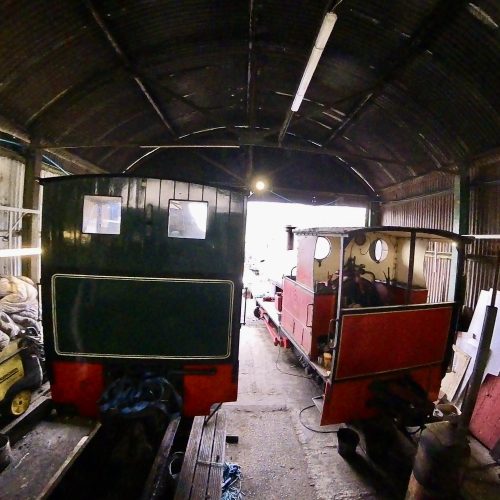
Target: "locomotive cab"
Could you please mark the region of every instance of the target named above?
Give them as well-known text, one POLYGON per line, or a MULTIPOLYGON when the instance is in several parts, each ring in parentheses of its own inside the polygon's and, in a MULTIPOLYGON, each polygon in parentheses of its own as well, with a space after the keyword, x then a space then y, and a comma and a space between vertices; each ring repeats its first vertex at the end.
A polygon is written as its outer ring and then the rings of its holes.
POLYGON ((42 272, 43 318, 46 341, 47 364, 53 402, 87 417, 118 413, 128 416, 165 407, 166 399, 187 417, 208 414, 213 404, 237 399, 238 352, 246 206, 246 193, 242 190, 170 180, 115 175, 57 177, 44 180, 42 235, 42 272))
POLYGON ((296 276, 284 277, 281 333, 287 337, 325 383, 324 396, 317 403, 322 414, 321 423, 325 425, 369 418, 383 410, 399 417, 403 413, 407 421, 421 421, 433 410, 431 402, 437 399, 441 380, 449 361, 457 307, 454 268, 461 263, 463 239, 450 232, 407 228, 385 227, 360 229, 320 228, 294 231, 299 238, 296 276), (454 259, 437 258, 448 251, 453 252, 454 259))

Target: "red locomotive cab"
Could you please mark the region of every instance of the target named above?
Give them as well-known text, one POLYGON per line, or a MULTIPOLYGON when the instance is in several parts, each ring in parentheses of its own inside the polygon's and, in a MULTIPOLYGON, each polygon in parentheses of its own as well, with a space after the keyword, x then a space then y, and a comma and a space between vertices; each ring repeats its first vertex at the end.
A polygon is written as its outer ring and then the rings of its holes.
POLYGON ((318 370, 325 376, 327 370, 323 368, 323 353, 327 346, 329 340, 333 339, 332 335, 337 306, 337 290, 332 269, 338 269, 340 254, 337 240, 326 236, 304 235, 299 241, 297 271, 296 276, 288 276, 284 278, 283 285, 282 314, 281 325, 294 344, 298 344, 318 370))
POLYGON ((294 231, 300 237, 296 277, 284 277, 281 331, 308 360, 309 364, 326 383, 323 398, 318 404, 322 412, 321 421, 324 425, 370 418, 384 409, 394 413, 403 412, 410 419, 424 417, 430 410, 429 402, 437 399, 440 383, 450 355, 454 313, 456 309, 454 275, 449 268, 439 281, 432 277, 436 271, 436 245, 453 247, 459 262, 463 240, 453 233, 405 228, 371 228, 357 229, 318 228, 294 231), (408 401, 408 407, 419 408, 409 415, 406 408, 397 408, 400 401, 408 401), (429 294, 427 284, 430 280, 434 286, 429 294))

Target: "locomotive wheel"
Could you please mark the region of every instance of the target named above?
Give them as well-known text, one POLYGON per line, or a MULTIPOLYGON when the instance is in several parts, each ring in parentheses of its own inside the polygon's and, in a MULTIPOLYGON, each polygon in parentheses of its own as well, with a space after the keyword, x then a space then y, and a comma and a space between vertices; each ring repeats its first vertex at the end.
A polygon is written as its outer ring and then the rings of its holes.
POLYGON ((25 413, 29 406, 31 401, 31 396, 32 394, 30 390, 23 390, 18 393, 11 399, 10 406, 10 413, 16 417, 21 415, 25 413))
POLYGON ((259 306, 257 306, 254 310, 254 316, 258 319, 262 318, 261 317, 261 311, 259 306))

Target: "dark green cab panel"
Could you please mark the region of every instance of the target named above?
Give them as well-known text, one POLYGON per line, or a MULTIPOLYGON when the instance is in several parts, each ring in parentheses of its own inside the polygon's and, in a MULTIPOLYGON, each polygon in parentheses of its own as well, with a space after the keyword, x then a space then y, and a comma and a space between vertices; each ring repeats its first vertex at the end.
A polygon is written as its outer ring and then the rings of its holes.
POLYGON ((171 359, 173 363, 186 359, 214 360, 227 358, 227 362, 237 363, 238 355, 246 209, 246 194, 240 190, 216 187, 162 179, 140 178, 125 176, 93 175, 43 179, 42 244, 42 308, 48 361, 76 355, 96 359, 107 354, 114 358, 171 359), (188 210, 192 206, 200 207, 207 226, 197 232, 192 224, 183 237, 175 237, 181 217, 171 210, 188 210), (111 219, 109 234, 96 233, 95 227, 84 221, 84 206, 106 206, 106 197, 110 197, 108 213, 99 216, 104 221, 111 219), (169 227, 169 206, 173 224, 169 227), (103 276, 111 277, 107 280, 97 280, 103 276), (139 278, 126 281, 123 277, 139 278))
POLYGON ((119 176, 86 176, 71 178, 60 178, 44 181, 44 198, 42 220, 43 228, 42 232, 43 264, 45 269, 70 272, 77 270, 85 274, 111 274, 149 276, 169 276, 185 274, 241 276, 244 256, 245 196, 243 192, 163 179, 149 179, 119 176), (168 237, 169 211, 169 200, 186 200, 208 202, 207 234, 205 239, 181 239, 168 237), (90 234, 82 232, 84 199, 85 195, 119 197, 121 201, 121 225, 119 234, 90 234))
POLYGON ((154 358, 181 358, 226 359, 230 354, 232 312, 234 288, 232 281, 153 279, 122 277, 55 275, 52 280, 52 302, 54 314, 54 345, 57 354, 74 356, 154 358))

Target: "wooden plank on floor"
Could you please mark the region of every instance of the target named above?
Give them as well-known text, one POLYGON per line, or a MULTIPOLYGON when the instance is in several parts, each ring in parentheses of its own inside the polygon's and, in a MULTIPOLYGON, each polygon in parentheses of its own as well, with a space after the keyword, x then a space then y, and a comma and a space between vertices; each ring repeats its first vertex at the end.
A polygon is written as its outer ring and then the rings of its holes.
POLYGON ((204 429, 198 455, 196 469, 190 498, 195 499, 205 499, 206 495, 207 487, 211 465, 210 463, 211 459, 216 423, 216 414, 209 421, 204 424, 204 429))
POLYGON ((441 390, 445 393, 448 400, 452 402, 467 370, 471 357, 471 356, 461 350, 455 345, 453 345, 454 355, 452 366, 452 371, 446 374, 443 379, 441 385, 441 390))
POLYGON ((98 422, 77 417, 65 418, 40 421, 35 428, 18 440, 12 447, 12 459, 10 464, 0 475, 0 498, 27 500, 43 498, 50 493, 66 471, 86 446, 99 427, 98 422))
POLYGON ((185 500, 216 499, 221 497, 223 468, 225 453, 226 425, 226 416, 224 412, 218 411, 206 422, 204 417, 196 417, 194 420, 179 479, 175 496, 175 500, 185 500))
POLYGON ((221 464, 219 465, 212 465, 210 469, 209 479, 206 498, 215 499, 221 499, 222 489, 223 465, 225 461, 226 422, 226 412, 220 411, 212 418, 216 420, 216 426, 211 457, 212 464, 221 464))
POLYGON ((193 422, 189 439, 185 454, 183 463, 179 477, 174 500, 186 500, 190 498, 191 490, 193 482, 201 439, 203 433, 204 421, 204 417, 196 417, 193 422))
POLYGON ((175 417, 169 424, 163 438, 159 448, 142 494, 142 500, 147 500, 163 498, 166 485, 168 469, 168 463, 172 447, 180 421, 180 417, 175 417))

